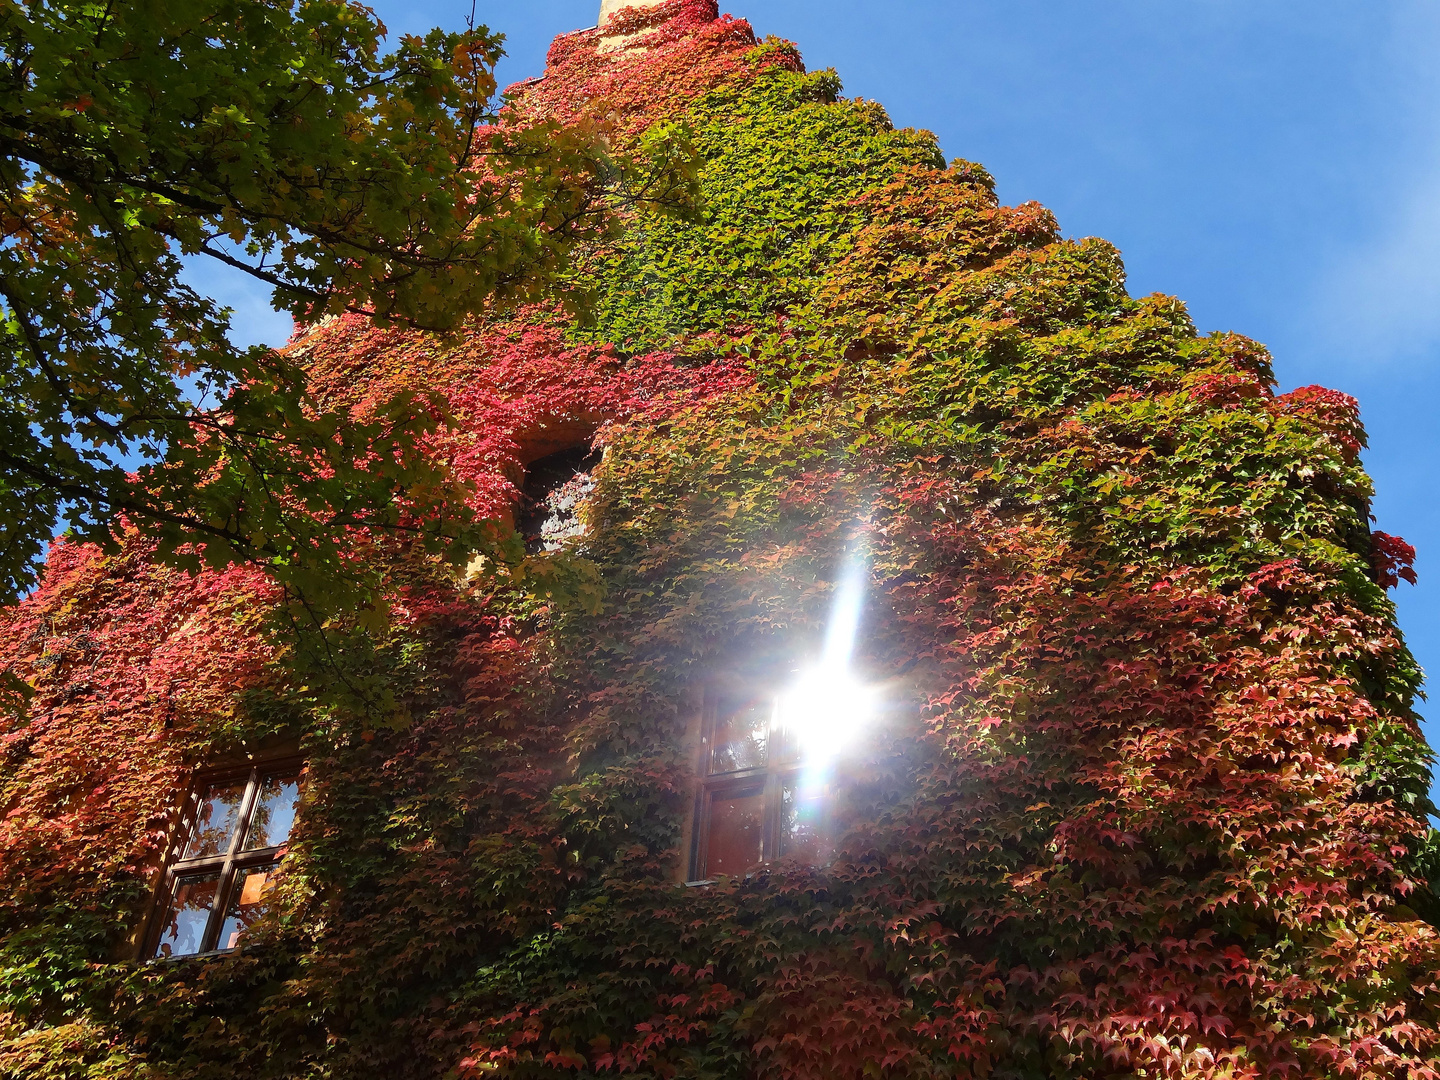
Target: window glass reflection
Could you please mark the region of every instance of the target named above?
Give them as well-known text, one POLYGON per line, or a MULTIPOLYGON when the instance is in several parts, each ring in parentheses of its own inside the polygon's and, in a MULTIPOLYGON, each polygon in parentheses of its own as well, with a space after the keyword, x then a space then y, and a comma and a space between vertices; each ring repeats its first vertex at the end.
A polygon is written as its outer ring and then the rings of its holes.
POLYGON ((288 839, 293 826, 301 788, 299 776, 267 777, 261 785, 244 848, 248 851, 283 845, 288 839))
POLYGON ((710 800, 708 846, 704 876, 741 875, 762 861, 765 806, 763 789, 757 788, 739 793, 713 795, 710 800))
POLYGON ((829 860, 830 851, 825 813, 828 791, 814 788, 804 789, 788 783, 784 789, 781 813, 782 855, 795 858, 808 865, 820 866, 829 860))
POLYGON ((216 947, 221 950, 234 949, 240 945, 248 929, 268 910, 268 899, 274 887, 274 877, 278 864, 242 870, 237 872, 232 888, 231 899, 216 947))
POLYGON ((156 954, 163 957, 179 957, 193 955, 202 951, 204 936, 219 884, 219 873, 182 877, 178 881, 161 933, 156 954))
POLYGON ((704 741, 699 762, 701 790, 688 867, 697 881, 721 875, 742 875, 762 863, 781 859, 820 868, 833 860, 836 838, 848 813, 836 800, 841 795, 832 763, 857 730, 856 718, 870 718, 878 706, 878 692, 841 671, 822 668, 802 674, 782 695, 758 680, 748 686, 736 676, 711 689, 702 726, 704 741))
POLYGON ((206 789, 201 800, 193 831, 183 856, 187 859, 228 853, 238 820, 247 785, 245 779, 212 785, 206 789))
POLYGON ((559 550, 569 541, 583 537, 586 531, 582 507, 596 485, 591 473, 601 462, 601 452, 586 446, 578 446, 532 462, 526 470, 518 528, 526 541, 527 551, 534 554, 559 550))
POLYGON ((763 698, 748 703, 730 704, 721 710, 715 724, 710 773, 721 774, 765 766, 774 708, 771 699, 763 698))

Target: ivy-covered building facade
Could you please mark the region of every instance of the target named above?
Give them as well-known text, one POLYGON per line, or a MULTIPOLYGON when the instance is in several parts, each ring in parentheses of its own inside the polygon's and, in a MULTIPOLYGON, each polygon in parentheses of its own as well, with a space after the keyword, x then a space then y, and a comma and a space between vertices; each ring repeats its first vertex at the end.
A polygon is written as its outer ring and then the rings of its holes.
POLYGON ((982 166, 944 159, 929 133, 895 129, 877 104, 843 98, 839 80, 705 0, 607 3, 600 28, 557 39, 544 78, 515 89, 516 108, 569 121, 602 115, 622 143, 683 134, 701 158, 699 211, 690 217, 632 214, 618 237, 581 254, 572 285, 590 296, 587 319, 542 304, 443 339, 341 318, 293 342, 322 399, 363 414, 405 387, 443 392, 461 425, 443 446, 485 513, 524 541, 526 562, 456 571, 377 542, 394 593, 390 621, 296 639, 262 573, 243 567, 191 576, 160 565, 138 537, 117 555, 57 541, 38 592, 0 615, 0 660, 36 691, 0 728, 0 1078, 761 1078, 1440 1077, 1440 846, 1428 821, 1429 758, 1414 709, 1421 676, 1397 629, 1387 590, 1411 574, 1409 546, 1372 528, 1357 403, 1320 386, 1277 394, 1265 348, 1235 334, 1198 335, 1179 299, 1128 294, 1120 255, 1104 240, 1067 240, 1043 206, 1002 207, 982 166))

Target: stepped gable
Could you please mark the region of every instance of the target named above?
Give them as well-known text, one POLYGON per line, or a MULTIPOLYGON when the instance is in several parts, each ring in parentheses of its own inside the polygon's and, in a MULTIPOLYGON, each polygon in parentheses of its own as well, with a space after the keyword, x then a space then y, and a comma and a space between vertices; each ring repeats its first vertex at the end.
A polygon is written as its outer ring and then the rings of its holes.
POLYGON ((595 296, 588 324, 539 306, 446 340, 336 319, 293 343, 322 396, 364 412, 400 389, 440 390, 463 425, 437 446, 473 485, 478 506, 505 521, 535 509, 537 461, 604 461, 566 495, 570 541, 509 575, 457 573, 389 551, 395 619, 383 634, 340 627, 327 667, 295 654, 260 576, 244 568, 189 577, 156 567, 139 539, 115 556, 58 543, 36 595, 0 615, 0 660, 36 690, 26 717, 0 731, 0 1077, 85 1075, 129 1080, 633 1076, 768 1078, 1160 1077, 1436 1080, 1440 1048, 1440 845, 1426 823, 1428 772, 1414 705, 1420 678, 1385 590, 1412 573, 1413 548, 1371 528, 1358 403, 1319 386, 1277 395, 1266 349, 1237 334, 1198 335, 1181 300, 1128 294, 1120 253, 1102 239, 1068 239, 1043 206, 1002 207, 984 167, 945 159, 928 133, 895 129, 878 105, 843 98, 837 78, 702 1, 670 0, 556 40, 544 79, 515 89, 516 107, 566 120, 599 114, 623 142, 662 122, 683 125, 701 157, 702 213, 694 222, 630 214, 620 235, 578 259, 574 284, 595 296), (853 662, 887 702, 858 750, 828 774, 827 853, 807 847, 791 773, 766 771, 767 860, 701 883, 719 803, 756 798, 752 774, 705 774, 724 694, 767 687, 820 650, 837 592, 862 551, 868 594, 853 662), (280 739, 304 750, 308 785, 269 912, 230 953, 135 965, 189 770, 280 739), (592 572, 607 590, 598 614, 527 587, 592 572), (363 706, 342 691, 383 685, 389 703, 363 706))
MULTIPOLYGON (((447 449, 476 490, 476 506, 484 512, 501 512, 515 494, 513 479, 525 461, 555 449, 579 432, 593 433, 606 422, 628 415, 657 394, 670 401, 685 386, 701 395, 745 380, 729 359, 699 371, 690 363, 678 368, 666 352, 624 362, 606 342, 577 347, 559 339, 565 325, 548 309, 533 309, 479 329, 458 346, 413 331, 375 328, 358 315, 338 318, 299 336, 290 348, 307 366, 322 400, 346 402, 363 415, 402 390, 441 390, 461 417, 475 421, 447 449)), ((785 44, 759 50, 749 23, 719 14, 710 0, 668 0, 648 10, 622 8, 605 26, 627 37, 628 48, 607 50, 597 29, 561 36, 550 49, 545 78, 510 88, 517 107, 530 115, 572 122, 594 115, 617 125, 622 138, 633 138, 653 124, 677 117, 698 97, 725 83, 752 79, 765 69, 804 70, 796 50, 785 44)))
POLYGON ((758 56, 754 51, 758 43, 749 21, 721 15, 712 0, 670 0, 652 8, 624 7, 607 19, 602 27, 558 37, 549 52, 544 79, 524 87, 521 106, 534 114, 572 120, 596 110, 617 120, 626 132, 637 133, 653 122, 675 118, 697 97, 727 80, 753 75, 757 67, 779 64, 798 70, 802 67, 797 49, 779 41, 758 56), (623 47, 607 47, 607 42, 623 42, 623 47))

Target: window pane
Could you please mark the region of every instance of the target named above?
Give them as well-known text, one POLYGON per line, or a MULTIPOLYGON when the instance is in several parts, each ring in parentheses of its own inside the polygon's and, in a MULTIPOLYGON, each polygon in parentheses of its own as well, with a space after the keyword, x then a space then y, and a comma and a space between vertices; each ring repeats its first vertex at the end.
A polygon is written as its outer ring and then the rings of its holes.
POLYGON ((764 766, 774 710, 773 699, 762 698, 746 703, 723 703, 715 725, 710 770, 711 774, 721 774, 764 766))
POLYGON ((201 951, 206 927, 215 902, 219 879, 218 873, 179 878, 155 952, 158 957, 179 957, 197 954, 201 951))
POLYGON ((708 848, 704 861, 703 876, 708 878, 723 874, 740 875, 761 863, 764 826, 764 790, 755 789, 741 793, 712 795, 709 803, 708 848))
POLYGON ((239 780, 212 785, 203 793, 194 828, 182 857, 187 859, 228 853, 239 818, 240 809, 247 786, 247 780, 239 780))
POLYGON ((268 908, 268 899, 274 887, 274 875, 278 864, 272 864, 263 867, 241 870, 236 873, 231 900, 219 937, 217 948, 223 950, 234 949, 241 943, 248 928, 263 915, 268 908))
POLYGON ((293 827, 301 787, 299 776, 266 777, 261 786, 244 848, 247 851, 270 847, 278 847, 287 841, 293 827))
POLYGON ((830 854, 829 831, 827 827, 826 814, 830 792, 822 788, 801 788, 793 784, 787 784, 783 792, 781 854, 798 860, 812 866, 819 866, 828 861, 830 854))
POLYGON ((790 726, 781 725, 777 720, 776 729, 772 737, 771 754, 773 763, 783 765, 794 765, 800 761, 802 748, 799 733, 790 726))
POLYGON ((559 550, 567 541, 585 536, 585 525, 582 514, 583 505, 596 485, 591 473, 601 460, 601 452, 581 445, 530 463, 526 470, 518 528, 531 554, 559 550))

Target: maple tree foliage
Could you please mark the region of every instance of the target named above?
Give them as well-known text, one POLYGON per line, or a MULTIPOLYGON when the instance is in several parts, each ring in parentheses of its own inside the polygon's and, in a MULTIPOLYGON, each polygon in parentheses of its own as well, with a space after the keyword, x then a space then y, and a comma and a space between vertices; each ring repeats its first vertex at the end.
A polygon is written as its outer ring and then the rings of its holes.
POLYGON ((460 486, 423 443, 447 421, 441 400, 411 386, 363 418, 325 411, 308 392, 304 372, 274 350, 232 345, 229 312, 185 283, 186 260, 223 264, 273 289, 274 304, 306 324, 346 312, 447 331, 477 311, 532 299, 564 268, 574 243, 606 235, 615 199, 638 203, 684 196, 683 148, 647 144, 647 170, 605 148, 604 123, 520 119, 498 99, 493 74, 501 39, 485 29, 402 37, 393 52, 381 51, 386 30, 369 9, 348 0, 128 0, 108 5, 55 0, 8 0, 0 6, 0 303, 4 314, 0 376, 0 591, 22 594, 62 512, 78 539, 113 545, 122 519, 146 530, 162 555, 187 565, 258 561, 291 590, 338 610, 358 601, 344 589, 347 550, 360 530, 402 533, 460 557, 477 546, 460 486))
POLYGON ((1199 335, 1174 297, 1128 295, 1119 254, 1102 240, 1066 240, 1042 206, 1002 207, 984 168, 942 159, 928 134, 894 129, 876 105, 840 98, 838 81, 701 0, 677 0, 618 22, 632 47, 611 51, 591 32, 565 36, 516 106, 535 118, 603 112, 629 140, 680 124, 701 156, 701 217, 687 222, 636 208, 619 233, 578 253, 570 280, 595 295, 590 323, 547 300, 440 337, 346 315, 291 347, 321 402, 362 419, 401 389, 440 393, 457 422, 435 437, 479 517, 504 518, 528 460, 590 437, 605 446, 583 536, 558 553, 462 576, 423 550, 376 543, 362 553, 385 576, 393 619, 353 630, 325 667, 275 624, 276 584, 249 566, 185 575, 155 561, 153 540, 132 532, 118 553, 62 542, 36 595, 0 615, 0 657, 30 691, 0 738, 0 1077, 437 1077, 1034 1078, 1287 1076, 1432 1080, 1440 1074, 1440 847, 1428 822, 1429 757, 1414 710, 1419 677, 1385 590, 1413 576, 1411 547, 1371 528, 1357 403, 1318 386, 1277 395, 1265 349, 1235 334, 1199 335), (864 754, 844 764, 835 858, 819 868, 785 860, 695 889, 679 885, 695 773, 689 704, 706 676, 815 647, 838 580, 857 548, 868 552, 872 591, 856 660, 890 702, 864 754), (302 738, 311 777, 271 911, 233 954, 136 965, 134 939, 188 770, 281 733, 302 738), (335 695, 335 679, 383 681, 389 697, 335 695))

